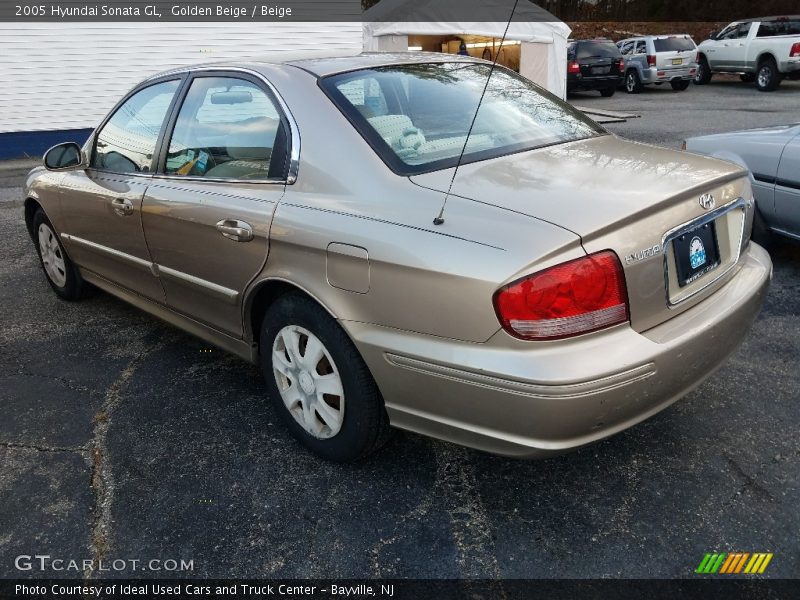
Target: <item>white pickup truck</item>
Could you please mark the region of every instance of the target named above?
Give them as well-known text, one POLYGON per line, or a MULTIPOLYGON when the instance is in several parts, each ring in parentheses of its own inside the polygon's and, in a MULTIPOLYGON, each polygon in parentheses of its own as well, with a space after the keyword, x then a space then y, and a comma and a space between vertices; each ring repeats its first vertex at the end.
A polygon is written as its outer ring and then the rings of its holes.
POLYGON ((694 82, 699 85, 708 84, 714 72, 739 73, 743 81, 755 81, 757 88, 761 91, 774 91, 784 78, 800 79, 800 15, 795 16, 773 17, 733 22, 718 33, 712 33, 709 39, 701 43, 698 47, 699 62, 694 82))

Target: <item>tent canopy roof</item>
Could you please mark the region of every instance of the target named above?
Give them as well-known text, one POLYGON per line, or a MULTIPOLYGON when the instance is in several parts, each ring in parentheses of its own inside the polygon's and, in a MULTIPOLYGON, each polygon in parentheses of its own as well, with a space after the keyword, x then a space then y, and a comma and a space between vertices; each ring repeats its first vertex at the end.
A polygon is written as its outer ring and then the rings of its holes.
POLYGON ((372 36, 397 35, 417 35, 468 34, 501 38, 508 26, 507 39, 526 41, 552 41, 554 37, 567 38, 571 32, 570 28, 547 11, 527 0, 519 0, 510 25, 508 20, 514 6, 514 0, 405 0, 382 0, 364 13, 365 35, 372 36))

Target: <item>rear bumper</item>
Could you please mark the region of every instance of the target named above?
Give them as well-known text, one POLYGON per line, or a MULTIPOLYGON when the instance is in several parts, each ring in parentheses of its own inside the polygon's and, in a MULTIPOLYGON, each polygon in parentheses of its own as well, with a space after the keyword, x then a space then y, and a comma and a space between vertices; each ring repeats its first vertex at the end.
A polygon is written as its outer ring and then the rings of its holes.
POLYGON ((569 75, 567 82, 567 87, 568 91, 581 91, 602 90, 610 88, 615 88, 620 85, 624 79, 622 75, 618 75, 597 77, 578 77, 574 75, 569 75))
POLYGON ((800 57, 794 57, 782 62, 779 66, 779 71, 785 74, 796 73, 800 72, 800 57))
POLYGON ((655 67, 643 70, 643 83, 669 82, 675 79, 686 80, 692 79, 695 75, 697 66, 695 63, 677 68, 669 68, 659 69, 655 67))
POLYGON ((391 421, 394 426, 498 454, 530 458, 568 451, 613 435, 659 412, 701 383, 739 346, 761 307, 773 271, 768 253, 751 243, 738 273, 720 290, 690 310, 646 332, 637 333, 627 325, 566 341, 537 343, 517 341, 501 331, 484 344, 470 344, 358 323, 343 323, 368 364, 382 392, 391 421))

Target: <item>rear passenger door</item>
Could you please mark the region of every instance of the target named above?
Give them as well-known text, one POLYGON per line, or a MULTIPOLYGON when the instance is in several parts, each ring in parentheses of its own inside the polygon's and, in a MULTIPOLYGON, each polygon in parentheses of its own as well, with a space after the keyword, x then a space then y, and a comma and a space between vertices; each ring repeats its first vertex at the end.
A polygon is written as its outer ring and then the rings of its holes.
POLYGON ((253 76, 230 72, 201 72, 192 76, 181 104, 172 114, 160 153, 159 168, 145 194, 142 212, 142 222, 146 240, 166 293, 166 302, 171 308, 232 336, 242 337, 242 295, 248 284, 261 269, 267 259, 271 221, 276 207, 285 190, 290 152, 289 124, 272 90, 263 81, 253 76))

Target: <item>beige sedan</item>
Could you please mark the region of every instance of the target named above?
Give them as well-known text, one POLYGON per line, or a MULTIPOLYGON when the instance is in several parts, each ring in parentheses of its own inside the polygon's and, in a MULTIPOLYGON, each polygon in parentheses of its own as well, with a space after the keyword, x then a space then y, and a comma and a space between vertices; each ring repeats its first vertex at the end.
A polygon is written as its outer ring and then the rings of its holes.
POLYGON ((53 147, 26 183, 25 219, 52 289, 65 300, 76 300, 94 285, 262 367, 273 403, 295 438, 319 455, 338 462, 359 459, 381 447, 392 426, 504 455, 536 457, 584 446, 632 426, 670 405, 710 375, 741 343, 762 304, 771 275, 770 257, 750 239, 754 199, 746 171, 728 162, 620 140, 566 104, 512 72, 491 65, 473 58, 417 53, 206 65, 172 71, 147 79, 122 99, 81 148, 72 142, 53 147))

